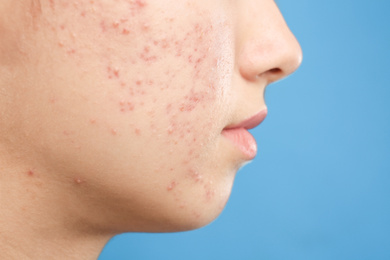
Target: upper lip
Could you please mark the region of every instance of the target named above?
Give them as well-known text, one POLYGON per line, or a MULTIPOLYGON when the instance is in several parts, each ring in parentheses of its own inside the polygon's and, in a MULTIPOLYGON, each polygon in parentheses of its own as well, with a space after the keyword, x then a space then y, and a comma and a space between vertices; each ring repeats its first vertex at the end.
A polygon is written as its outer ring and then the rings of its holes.
POLYGON ((264 109, 262 110, 256 114, 236 124, 233 124, 226 127, 225 128, 224 130, 232 129, 237 128, 241 128, 250 129, 254 128, 260 124, 261 124, 264 119, 266 118, 267 114, 267 109, 264 109))

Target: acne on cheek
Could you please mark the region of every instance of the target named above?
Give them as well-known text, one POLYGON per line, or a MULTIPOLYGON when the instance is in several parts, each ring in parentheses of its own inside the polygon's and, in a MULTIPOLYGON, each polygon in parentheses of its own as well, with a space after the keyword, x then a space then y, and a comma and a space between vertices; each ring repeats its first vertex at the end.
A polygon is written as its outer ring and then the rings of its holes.
POLYGON ((171 180, 166 187, 167 193, 171 193, 175 200, 182 209, 186 207, 181 206, 184 204, 182 198, 182 189, 188 189, 188 185, 195 187, 201 188, 203 191, 203 197, 199 197, 200 201, 206 203, 210 203, 214 200, 216 193, 213 183, 213 181, 203 177, 198 171, 190 167, 184 179, 180 182, 176 180, 171 180), (183 186, 187 186, 182 188, 179 186, 183 186))
MULTIPOLYGON (((95 21, 95 29, 104 40, 99 44, 101 48, 101 73, 105 78, 107 82, 112 82, 106 86, 111 89, 116 88, 115 92, 120 94, 111 99, 120 114, 127 117, 145 106, 158 101, 165 91, 172 91, 176 90, 184 95, 179 100, 167 104, 164 112, 169 125, 165 130, 167 145, 172 146, 182 145, 189 147, 181 165, 187 170, 185 182, 189 182, 200 187, 204 192, 204 198, 206 202, 211 201, 215 196, 212 183, 200 174, 191 169, 189 162, 199 157, 197 150, 202 144, 202 133, 198 129, 205 129, 209 123, 201 118, 190 116, 199 109, 207 112, 207 105, 216 101, 217 75, 215 76, 220 58, 215 46, 211 47, 218 29, 210 21, 192 22, 187 31, 176 31, 172 34, 164 33, 154 33, 155 28, 149 23, 144 13, 149 9, 147 1, 134 0, 132 1, 120 1, 128 6, 127 12, 121 17, 109 18, 103 18, 95 21), (166 66, 166 60, 176 63, 165 69, 163 77, 152 80, 149 71, 157 71, 166 66), (142 67, 145 71, 139 75, 128 75, 127 70, 134 67, 142 67), (126 50, 128 55, 118 57, 114 47, 126 49, 126 45, 132 46, 126 50), (182 78, 178 76, 186 72, 191 80, 185 83, 181 83, 182 78), (137 37, 142 39, 135 44, 137 37), (114 46, 109 44, 115 42, 114 46)), ((57 30, 68 35, 67 40, 59 42, 59 47, 63 49, 69 57, 82 59, 77 35, 71 31, 71 25, 63 23, 57 30)), ((89 6, 73 5, 72 9, 77 9, 81 20, 87 20, 98 11, 100 12, 98 3, 90 1, 89 6)), ((173 180, 166 185, 166 191, 176 195, 182 182, 177 180, 173 180)), ((178 26, 176 17, 165 17, 164 22, 172 28, 178 26)), ((116 137, 122 133, 114 127, 106 127, 111 136, 116 137)), ((162 114, 149 113, 150 122, 162 114)), ((149 127, 152 132, 159 128, 152 122, 149 127)), ((134 128, 134 133, 141 136, 141 129, 134 128)), ((66 8, 71 8, 70 4, 66 4, 66 8)), ((96 122, 90 125, 97 126, 96 122)))
MULTIPOLYGON (((189 31, 170 35, 163 35, 159 33, 154 33, 148 22, 148 16, 144 14, 148 9, 148 1, 136 0, 119 2, 126 4, 127 10, 122 17, 106 18, 96 22, 96 31, 100 31, 101 37, 108 37, 103 43, 115 42, 118 44, 103 47, 100 60, 104 61, 102 75, 106 75, 106 79, 113 82, 112 85, 117 85, 119 90, 123 93, 117 103, 118 110, 122 113, 129 113, 144 105, 148 91, 158 89, 162 92, 175 87, 173 83, 177 73, 182 73, 179 68, 172 66, 165 71, 164 79, 159 82, 155 82, 147 78, 148 73, 144 72, 144 77, 135 78, 126 72, 133 67, 142 66, 144 70, 153 71, 158 67, 167 65, 162 63, 167 56, 176 58, 175 63, 180 63, 191 71, 192 85, 183 84, 181 88, 191 88, 190 92, 180 101, 171 106, 170 111, 175 110, 180 113, 185 112, 191 112, 201 104, 205 107, 207 103, 212 102, 215 98, 213 91, 216 85, 210 74, 210 70, 218 65, 218 59, 210 48, 214 32, 212 23, 206 21, 193 23, 189 31), (115 48, 125 49, 126 44, 130 46, 125 57, 118 57, 115 53, 115 48), (142 35, 142 45, 134 47, 134 41, 142 35)), ((74 56, 74 59, 83 59, 77 34, 70 29, 72 26, 62 22, 57 30, 66 35, 59 42, 59 46, 70 56, 74 56)), ((52 2, 52 6, 59 5, 63 9, 71 8, 80 14, 81 18, 80 24, 91 16, 96 20, 96 15, 103 6, 94 1, 87 1, 83 3, 75 2, 60 1, 56 3, 52 2)), ((174 17, 165 17, 164 22, 171 24, 171 28, 176 26, 174 17)), ((158 100, 158 96, 153 98, 147 102, 158 100)))
MULTIPOLYGON (((211 78, 208 74, 211 68, 217 67, 218 57, 215 57, 210 49, 210 45, 212 41, 213 30, 213 26, 205 22, 203 26, 199 23, 194 23, 189 31, 170 35, 155 32, 154 28, 147 23, 147 16, 142 14, 147 8, 146 2, 142 1, 141 3, 133 2, 140 9, 136 12, 131 12, 123 17, 131 16, 131 19, 125 18, 120 18, 116 20, 103 20, 98 24, 101 28, 103 37, 108 37, 116 40, 119 44, 117 48, 123 48, 126 44, 131 46, 128 50, 126 56, 119 59, 115 54, 111 55, 106 55, 105 59, 106 65, 104 65, 107 78, 117 85, 119 89, 127 89, 127 98, 130 100, 121 100, 120 103, 127 102, 134 104, 134 100, 141 95, 147 94, 149 89, 154 91, 158 88, 161 92, 170 88, 174 88, 173 80, 177 73, 183 73, 179 66, 185 66, 186 70, 190 69, 193 84, 190 92, 176 109, 182 112, 190 112, 200 103, 206 99, 211 97, 210 93, 210 89, 215 88, 215 84, 211 83, 211 78), (161 71, 161 67, 167 67, 167 57, 171 58, 170 63, 176 63, 176 65, 169 64, 169 68, 164 71, 164 78, 159 82, 151 82, 146 75, 151 75, 150 71, 161 71), (144 70, 139 78, 123 73, 129 68, 140 67, 144 70), (199 85, 204 86, 203 90, 199 91, 199 85)), ((174 24, 175 18, 171 17, 167 17, 162 21, 174 27, 179 25, 174 24)), ((105 53, 112 53, 112 47, 108 46, 105 53)), ((182 84, 181 88, 188 88, 188 85, 182 84)), ((121 108, 120 112, 128 112, 121 108)))

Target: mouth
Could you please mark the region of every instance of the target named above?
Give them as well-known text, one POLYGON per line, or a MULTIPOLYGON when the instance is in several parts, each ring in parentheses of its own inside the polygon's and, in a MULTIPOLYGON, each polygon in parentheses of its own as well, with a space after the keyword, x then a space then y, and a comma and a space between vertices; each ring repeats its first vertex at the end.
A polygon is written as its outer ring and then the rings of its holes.
POLYGON ((257 153, 257 144, 255 139, 251 133, 247 130, 254 128, 260 124, 266 117, 267 113, 267 109, 265 109, 251 117, 237 124, 230 125, 226 127, 222 130, 222 135, 230 141, 237 149, 241 151, 244 156, 245 160, 250 160, 254 159, 257 153))

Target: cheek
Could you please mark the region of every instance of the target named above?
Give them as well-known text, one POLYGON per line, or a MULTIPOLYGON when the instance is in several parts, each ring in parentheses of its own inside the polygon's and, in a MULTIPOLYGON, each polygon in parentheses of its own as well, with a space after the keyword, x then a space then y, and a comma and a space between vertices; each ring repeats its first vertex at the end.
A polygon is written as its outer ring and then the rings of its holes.
POLYGON ((223 17, 214 15, 195 7, 186 18, 178 18, 175 13, 161 13, 152 8, 147 1, 135 0, 111 3, 88 1, 82 3, 70 1, 59 2, 51 5, 53 12, 58 11, 72 13, 72 19, 59 19, 57 26, 51 26, 58 39, 57 45, 66 59, 71 60, 75 67, 80 68, 81 77, 94 84, 78 86, 83 95, 99 101, 99 106, 94 107, 94 112, 88 115, 89 127, 103 132, 110 146, 119 145, 130 156, 142 154, 147 155, 140 162, 142 171, 147 173, 142 177, 158 176, 163 179, 162 189, 173 196, 180 207, 185 209, 186 203, 182 193, 191 186, 199 187, 203 193, 201 201, 211 201, 218 192, 218 174, 212 176, 207 173, 218 169, 219 165, 214 163, 217 157, 220 133, 224 125, 228 103, 233 65, 233 46, 230 27, 223 17), (154 161, 148 167, 143 160, 154 161))
MULTIPOLYGON (((232 47, 229 27, 223 19, 214 17, 202 10, 193 11, 186 20, 180 20, 173 14, 156 14, 147 1, 115 1, 116 9, 108 4, 89 2, 84 4, 68 2, 62 2, 62 12, 69 9, 76 17, 69 20, 60 21, 54 29, 58 35, 58 47, 82 70, 97 82, 94 90, 105 94, 104 106, 107 106, 126 121, 142 116, 143 120, 149 120, 149 129, 158 131, 169 139, 176 140, 186 138, 192 143, 197 140, 192 136, 188 137, 195 129, 203 129, 215 120, 224 109, 226 98, 225 94, 229 91, 232 69, 232 47), (161 123, 164 129, 157 129, 161 123), (112 9, 112 13, 102 11, 112 9)), ((141 129, 133 129, 139 134, 141 129)))

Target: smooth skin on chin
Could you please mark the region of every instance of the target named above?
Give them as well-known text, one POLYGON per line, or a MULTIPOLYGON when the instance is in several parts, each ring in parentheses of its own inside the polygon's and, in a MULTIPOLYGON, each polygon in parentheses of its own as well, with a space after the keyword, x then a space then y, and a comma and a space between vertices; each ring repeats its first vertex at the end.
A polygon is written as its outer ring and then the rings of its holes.
POLYGON ((18 224, 28 219, 31 224, 23 231, 27 237, 38 237, 41 242, 52 239, 53 234, 64 234, 76 241, 94 241, 105 242, 113 235, 123 232, 168 232, 195 229, 208 224, 220 214, 230 194, 236 172, 250 157, 225 134, 233 125, 246 131, 248 120, 266 109, 263 93, 268 84, 292 73, 300 64, 302 54, 298 43, 287 27, 274 2, 269 0, 256 1, 156 0, 35 0, 20 2, 5 0, 0 6, 0 31, 2 35, 0 46, 0 156, 0 165, 4 170, 0 176, 1 196, 6 198, 0 220, 17 219, 15 224, 0 225, 9 244, 18 244, 18 224))

